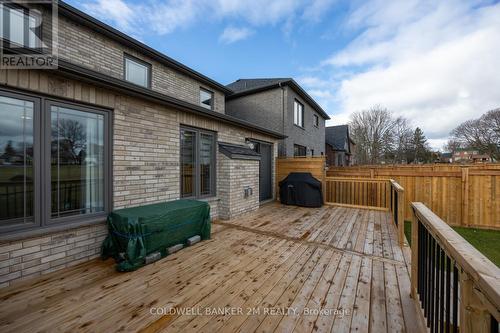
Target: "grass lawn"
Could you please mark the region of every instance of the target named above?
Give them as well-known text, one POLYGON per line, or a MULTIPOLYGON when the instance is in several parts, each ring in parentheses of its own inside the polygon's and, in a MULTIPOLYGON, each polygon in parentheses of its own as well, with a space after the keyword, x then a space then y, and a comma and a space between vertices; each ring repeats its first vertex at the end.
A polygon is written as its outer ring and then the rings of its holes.
MULTIPOLYGON (((460 227, 453 227, 453 229, 469 242, 500 268, 500 230, 491 230, 479 229, 460 227)), ((411 242, 411 222, 405 220, 405 234, 409 242, 411 242)))

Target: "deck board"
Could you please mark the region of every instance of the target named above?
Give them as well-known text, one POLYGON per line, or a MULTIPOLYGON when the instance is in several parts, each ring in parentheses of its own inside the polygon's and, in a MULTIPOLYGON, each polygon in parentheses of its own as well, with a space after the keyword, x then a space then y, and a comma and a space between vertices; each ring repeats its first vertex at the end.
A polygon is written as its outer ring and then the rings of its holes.
POLYGON ((397 242, 396 230, 388 212, 329 206, 312 209, 270 203, 253 212, 228 221, 214 223, 212 238, 133 272, 117 273, 111 260, 105 261, 96 260, 56 272, 0 290, 0 332, 70 331, 105 332, 123 331, 161 332, 331 332, 368 332, 419 331, 418 314, 409 296, 409 277, 404 254, 397 242), (175 309, 167 315, 151 314, 151 308, 175 309), (241 313, 215 313, 214 309, 241 309, 241 313), (201 311, 203 315, 184 311, 201 311), (347 311, 343 316, 333 312, 347 311))

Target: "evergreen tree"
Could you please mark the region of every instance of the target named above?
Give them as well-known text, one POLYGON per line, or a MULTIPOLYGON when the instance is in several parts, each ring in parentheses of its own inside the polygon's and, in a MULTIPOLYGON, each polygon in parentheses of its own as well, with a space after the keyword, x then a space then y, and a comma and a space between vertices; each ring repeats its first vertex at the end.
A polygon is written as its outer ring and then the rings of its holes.
POLYGON ((428 162, 430 158, 427 140, 422 130, 418 126, 414 132, 412 144, 412 148, 414 156, 413 157, 413 162, 416 163, 428 162))

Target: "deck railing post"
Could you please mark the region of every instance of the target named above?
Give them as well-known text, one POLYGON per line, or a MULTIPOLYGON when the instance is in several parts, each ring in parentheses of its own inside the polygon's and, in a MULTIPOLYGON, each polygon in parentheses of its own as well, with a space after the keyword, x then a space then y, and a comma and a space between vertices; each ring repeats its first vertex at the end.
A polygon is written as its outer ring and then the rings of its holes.
POLYGON ((474 291, 474 283, 467 273, 462 270, 460 274, 460 324, 461 332, 472 333, 486 333, 491 332, 491 316, 488 310, 484 305, 484 304, 474 291))
POLYGON ((414 214, 413 215, 411 221, 411 280, 411 291, 410 289, 411 297, 415 300, 417 300, 417 296, 418 274, 418 250, 419 252, 418 245, 419 240, 418 227, 418 221, 414 214))
POLYGON ((405 194, 404 190, 401 190, 398 194, 397 198, 398 202, 397 206, 398 208, 398 229, 399 245, 401 246, 405 246, 409 245, 405 242, 404 225, 405 225, 404 221, 405 213, 404 215, 405 205, 405 194))

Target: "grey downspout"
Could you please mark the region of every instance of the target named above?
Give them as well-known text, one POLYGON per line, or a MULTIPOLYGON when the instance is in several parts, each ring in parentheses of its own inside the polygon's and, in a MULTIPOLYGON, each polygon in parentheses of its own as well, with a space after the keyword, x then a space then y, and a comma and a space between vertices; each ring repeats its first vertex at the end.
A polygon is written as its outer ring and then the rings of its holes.
MULTIPOLYGON (((279 87, 281 88, 282 102, 282 134, 285 135, 285 108, 284 91, 284 87, 283 87, 281 82, 279 82, 279 87)), ((281 153, 285 156, 286 156, 286 146, 285 139, 282 139, 283 143, 282 147, 284 148, 284 152, 281 153)))

